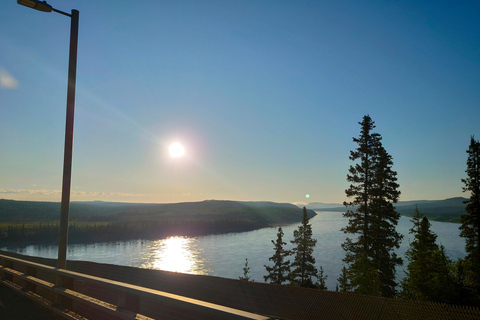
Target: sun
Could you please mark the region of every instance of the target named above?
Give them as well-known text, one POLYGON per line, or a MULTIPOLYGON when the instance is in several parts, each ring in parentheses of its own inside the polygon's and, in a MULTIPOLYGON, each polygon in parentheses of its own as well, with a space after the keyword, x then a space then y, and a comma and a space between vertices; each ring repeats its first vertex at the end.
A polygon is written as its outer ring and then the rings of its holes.
POLYGON ((171 144, 169 148, 169 152, 172 157, 177 158, 175 157, 180 157, 184 155, 185 151, 184 147, 180 144, 181 143, 176 142, 172 144, 171 144))

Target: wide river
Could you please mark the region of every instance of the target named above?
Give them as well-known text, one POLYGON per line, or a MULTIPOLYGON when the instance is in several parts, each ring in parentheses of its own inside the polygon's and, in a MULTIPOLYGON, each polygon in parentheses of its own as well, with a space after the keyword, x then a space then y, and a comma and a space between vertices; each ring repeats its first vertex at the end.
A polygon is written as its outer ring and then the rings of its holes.
MULTIPOLYGON (((266 273, 264 265, 272 265, 268 258, 274 254, 272 240, 276 240, 277 228, 265 228, 256 231, 186 238, 180 237, 149 241, 145 240, 123 241, 104 243, 68 245, 67 260, 81 260, 145 268, 196 274, 203 274, 236 279, 243 274, 243 268, 247 257, 250 270, 250 275, 255 281, 264 282, 263 277, 266 273)), ((328 277, 326 282, 329 289, 334 290, 341 270, 344 252, 341 248, 341 244, 347 236, 339 230, 346 225, 348 221, 340 212, 316 212, 319 214, 310 220, 314 237, 318 240, 314 252, 317 268, 321 265, 328 277)), ((459 236, 459 224, 431 221, 432 231, 438 235, 437 242, 444 245, 448 256, 452 259, 463 258, 465 254, 465 240, 459 236)), ((5 247, 0 249, 15 252, 22 254, 57 259, 58 246, 47 246, 31 245, 24 247, 5 247)), ((412 226, 410 218, 402 216, 396 229, 405 236, 400 248, 396 253, 403 257, 412 238, 408 231, 412 226)), ((290 242, 293 238, 293 231, 297 228, 297 224, 282 227, 285 233, 284 241, 288 243, 287 248, 292 248, 290 242)), ((406 260, 404 266, 397 269, 397 277, 403 279, 406 260)))

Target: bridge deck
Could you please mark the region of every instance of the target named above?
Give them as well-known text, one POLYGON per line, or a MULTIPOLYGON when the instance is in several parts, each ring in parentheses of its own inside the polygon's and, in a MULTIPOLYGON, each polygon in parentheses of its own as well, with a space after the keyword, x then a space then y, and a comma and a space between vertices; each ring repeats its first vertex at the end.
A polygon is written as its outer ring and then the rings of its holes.
POLYGON ((54 319, 53 315, 52 315, 44 308, 37 305, 29 299, 23 296, 18 294, 6 286, 0 285, 0 319, 13 319, 36 320, 50 320, 54 319))
MULTIPOLYGON (((68 271, 60 271, 56 273, 68 275, 76 280, 72 284, 77 294, 95 297, 106 303, 121 305, 131 305, 133 309, 142 309, 147 316, 152 311, 160 316, 152 318, 173 319, 212 319, 212 317, 202 317, 203 309, 195 307, 200 299, 204 305, 216 304, 210 310, 216 310, 217 315, 224 314, 217 312, 220 305, 226 310, 232 308, 261 315, 268 315, 278 319, 303 320, 329 319, 334 320, 353 319, 357 320, 382 319, 480 319, 480 310, 476 308, 438 304, 429 302, 413 301, 316 290, 297 287, 248 282, 208 276, 198 276, 154 270, 150 270, 80 261, 69 261, 67 265, 68 271), (142 286, 138 291, 139 300, 129 298, 128 293, 138 286, 142 286), (125 291, 126 295, 119 300, 117 288, 125 291), (108 286, 99 286, 100 282, 105 282, 108 286), (172 304, 165 299, 172 299, 172 304), (195 312, 188 312, 193 307, 195 312), (186 301, 190 305, 185 307, 186 301), (106 281, 100 279, 111 279, 106 281)), ((28 259, 33 268, 35 262, 45 265, 37 268, 37 275, 25 270, 16 275, 8 265, 1 270, 17 279, 32 278, 48 280, 44 285, 36 281, 38 290, 55 282, 44 275, 42 270, 53 270, 54 260, 22 256, 17 254, 0 252, 11 257, 28 259)), ((53 288, 54 292, 76 299, 66 290, 59 293, 60 288, 53 288)), ((96 319, 97 317, 84 315, 88 318, 96 319)), ((82 296, 83 301, 89 300, 82 296)), ((4 282, 8 286, 11 282, 4 282)))

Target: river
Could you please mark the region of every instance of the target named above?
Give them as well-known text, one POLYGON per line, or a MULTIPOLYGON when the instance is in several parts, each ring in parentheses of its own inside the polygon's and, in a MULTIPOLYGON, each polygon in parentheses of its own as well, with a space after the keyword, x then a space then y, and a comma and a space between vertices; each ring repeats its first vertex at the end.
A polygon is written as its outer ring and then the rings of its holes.
MULTIPOLYGON (((267 259, 274 254, 272 240, 276 240, 277 228, 266 228, 248 232, 185 238, 187 237, 172 237, 167 239, 123 241, 103 243, 68 245, 67 260, 82 260, 95 262, 196 274, 203 274, 236 279, 243 274, 243 268, 247 257, 250 270, 250 275, 253 280, 263 282, 263 277, 266 273, 264 265, 272 265, 267 259)), ((317 269, 321 264, 327 277, 326 284, 330 290, 334 290, 341 270, 344 252, 340 247, 346 236, 340 229, 346 225, 348 221, 340 212, 319 212, 310 220, 314 237, 318 240, 314 252, 317 269)), ((438 235, 437 243, 445 245, 447 256, 454 260, 465 256, 465 240, 459 236, 459 224, 431 221, 431 230, 438 235)), ((25 247, 5 247, 0 249, 27 255, 57 259, 58 246, 50 246, 30 245, 25 247)), ((403 258, 413 236, 407 232, 413 226, 408 217, 401 217, 396 230, 405 236, 397 254, 403 258)), ((288 243, 287 248, 291 248, 290 242, 293 238, 293 231, 297 228, 297 224, 282 227, 285 233, 284 241, 288 243)), ((397 279, 403 278, 406 260, 404 266, 397 269, 397 279)))

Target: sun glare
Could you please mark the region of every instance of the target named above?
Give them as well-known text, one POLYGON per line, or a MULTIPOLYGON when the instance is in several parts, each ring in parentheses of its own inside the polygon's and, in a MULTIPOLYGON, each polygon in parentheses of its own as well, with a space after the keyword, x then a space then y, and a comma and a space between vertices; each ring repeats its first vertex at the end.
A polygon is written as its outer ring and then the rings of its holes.
POLYGON ((177 272, 184 272, 182 273, 192 272, 192 269, 196 261, 189 249, 189 245, 190 239, 181 237, 171 237, 161 241, 160 247, 157 253, 157 259, 154 264, 155 269, 177 272))
POLYGON ((171 144, 169 148, 169 152, 172 157, 177 158, 175 157, 180 157, 184 155, 185 151, 183 147, 180 143, 176 142, 172 144, 171 144))
POLYGON ((196 274, 209 274, 213 271, 206 266, 206 261, 199 256, 202 249, 197 247, 195 238, 180 237, 176 236, 165 239, 151 241, 145 257, 144 262, 140 267, 144 268, 169 271, 176 272, 196 274))

